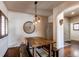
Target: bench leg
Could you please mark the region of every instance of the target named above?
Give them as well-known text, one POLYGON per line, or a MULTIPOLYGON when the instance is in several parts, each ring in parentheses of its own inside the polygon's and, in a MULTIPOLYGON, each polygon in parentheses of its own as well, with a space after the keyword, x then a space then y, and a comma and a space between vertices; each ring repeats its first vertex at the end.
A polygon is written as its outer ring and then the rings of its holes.
POLYGON ((55 57, 55 51, 53 51, 53 57, 55 57))
POLYGON ((58 57, 59 55, 59 51, 53 51, 53 57, 58 57))
POLYGON ((59 55, 59 51, 56 51, 56 57, 60 56, 59 55))

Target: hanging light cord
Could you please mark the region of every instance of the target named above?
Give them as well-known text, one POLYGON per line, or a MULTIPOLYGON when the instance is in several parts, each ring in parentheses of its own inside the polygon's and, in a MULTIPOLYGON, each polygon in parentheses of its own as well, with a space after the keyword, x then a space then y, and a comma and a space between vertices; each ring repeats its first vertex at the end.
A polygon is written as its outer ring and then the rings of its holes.
POLYGON ((37 1, 35 1, 35 17, 37 17, 37 1))
POLYGON ((36 23, 41 21, 40 20, 40 19, 37 14, 37 1, 34 2, 35 6, 35 18, 34 23, 38 24, 36 23))

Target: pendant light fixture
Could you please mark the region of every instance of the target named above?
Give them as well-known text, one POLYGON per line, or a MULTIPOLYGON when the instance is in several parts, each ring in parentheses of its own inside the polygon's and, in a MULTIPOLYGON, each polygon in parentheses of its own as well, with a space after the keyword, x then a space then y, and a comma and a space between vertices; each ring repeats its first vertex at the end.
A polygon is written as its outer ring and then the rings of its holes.
POLYGON ((35 1, 34 3, 35 5, 35 18, 33 23, 36 24, 40 22, 40 19, 37 14, 37 3, 39 2, 35 1))

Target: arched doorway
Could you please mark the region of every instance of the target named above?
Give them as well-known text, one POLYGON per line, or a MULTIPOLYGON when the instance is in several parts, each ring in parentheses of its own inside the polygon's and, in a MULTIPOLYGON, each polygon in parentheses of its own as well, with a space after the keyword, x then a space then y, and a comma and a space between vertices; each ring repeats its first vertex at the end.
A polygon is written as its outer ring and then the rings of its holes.
MULTIPOLYGON (((64 32, 64 13, 68 12, 69 11, 74 10, 78 8, 79 8, 79 5, 76 5, 69 7, 65 9, 57 15, 57 20, 56 18, 57 22, 57 47, 58 49, 66 47, 64 45, 65 42, 63 41, 65 41, 64 38, 65 37, 64 32), (63 18, 63 25, 60 25, 60 22, 63 18)), ((62 53, 63 55, 64 57, 64 52, 62 53)), ((64 50, 63 49, 63 51, 64 51, 64 50)))

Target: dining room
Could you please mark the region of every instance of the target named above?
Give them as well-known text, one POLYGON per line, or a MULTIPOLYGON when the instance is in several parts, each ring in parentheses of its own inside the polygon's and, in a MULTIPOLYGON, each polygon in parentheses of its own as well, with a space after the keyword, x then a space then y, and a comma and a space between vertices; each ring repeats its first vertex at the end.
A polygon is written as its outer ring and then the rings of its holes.
MULTIPOLYGON (((6 47, 5 55, 2 56, 9 57, 16 56, 21 57, 19 56, 24 57, 28 57, 26 56, 31 57, 31 56, 34 57, 47 57, 58 56, 58 53, 56 49, 52 50, 53 46, 55 47, 56 46, 56 42, 57 41, 53 40, 53 24, 52 11, 51 11, 54 6, 51 9, 50 7, 56 3, 56 5, 58 5, 63 2, 51 2, 49 1, 47 2, 43 1, 45 2, 39 1, 26 1, 26 2, 24 1, 20 2, 22 1, 17 2, 19 1, 4 1, 3 3, 6 5, 8 10, 9 10, 8 13, 8 25, 9 23, 8 28, 9 29, 5 31, 8 31, 9 30, 7 45, 8 44, 7 46, 9 47, 6 47), (46 5, 49 7, 41 7, 44 6, 48 3, 50 5, 46 5), (49 9, 51 10, 48 10, 49 9)), ((1 12, 3 12, 2 10, 1 12)))
POLYGON ((63 57, 65 53, 63 52, 66 51, 61 49, 64 49, 64 37, 63 26, 64 28, 63 23, 63 12, 60 13, 61 10, 62 12, 62 8, 63 9, 68 5, 64 5, 66 4, 74 3, 74 4, 77 2, 65 2, 65 4, 62 2, 64 1, 2 1, 0 2, 0 6, 1 12, 0 10, 1 22, 2 22, 1 25, 1 39, 0 44, 1 42, 0 48, 1 46, 0 50, 0 54, 1 52, 0 56, 10 57, 14 56, 12 57, 58 57, 62 56, 63 57), (62 50, 60 53, 59 50, 62 50), (65 7, 62 7, 63 6, 65 7))

